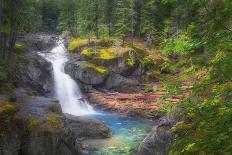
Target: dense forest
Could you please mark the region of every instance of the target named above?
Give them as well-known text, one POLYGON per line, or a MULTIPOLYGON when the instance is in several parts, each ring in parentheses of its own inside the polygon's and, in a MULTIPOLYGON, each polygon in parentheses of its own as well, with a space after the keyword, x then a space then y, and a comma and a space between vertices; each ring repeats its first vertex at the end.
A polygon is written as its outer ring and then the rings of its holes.
MULTIPOLYGON (((135 54, 139 63, 143 68, 144 72, 140 80, 150 86, 145 86, 144 92, 149 94, 155 92, 155 88, 149 85, 154 81, 159 83, 165 91, 167 95, 161 97, 160 102, 171 96, 181 96, 179 102, 174 104, 169 103, 162 105, 159 112, 165 112, 166 115, 173 116, 180 118, 170 130, 172 133, 172 139, 169 146, 169 154, 232 154, 232 136, 231 132, 232 120, 232 0, 0 0, 0 92, 10 91, 19 85, 13 77, 17 52, 23 49, 24 45, 18 43, 17 38, 26 34, 40 33, 61 35, 70 38, 68 48, 73 54, 78 45, 87 40, 91 47, 91 39, 95 44, 93 50, 97 50, 95 46, 110 46, 113 44, 128 48, 135 50, 135 54), (188 86, 188 90, 182 90, 183 86, 188 86)), ((4 115, 5 111, 0 109, 0 120, 5 119, 4 115)), ((99 67, 97 71, 106 73, 105 69, 99 67)), ((88 49, 81 52, 89 56, 88 49)), ((127 59, 129 65, 134 63, 131 59, 127 59)))

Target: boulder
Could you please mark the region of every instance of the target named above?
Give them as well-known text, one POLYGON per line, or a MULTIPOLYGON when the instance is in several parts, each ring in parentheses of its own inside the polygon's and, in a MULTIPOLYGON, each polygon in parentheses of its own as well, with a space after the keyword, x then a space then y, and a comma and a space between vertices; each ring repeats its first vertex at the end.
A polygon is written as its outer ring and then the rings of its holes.
POLYGON ((27 47, 28 47, 29 51, 48 51, 54 47, 55 47, 57 43, 56 43, 58 36, 56 35, 50 35, 39 33, 29 33, 22 36, 18 36, 17 41, 23 42, 27 47))
POLYGON ((138 84, 139 86, 139 82, 137 80, 124 77, 122 75, 114 73, 110 73, 110 75, 107 79, 104 84, 104 87, 107 89, 123 92, 129 92, 138 91, 139 89, 138 84))
POLYGON ((70 62, 70 61, 66 64, 65 68, 65 72, 67 73, 74 79, 88 85, 98 85, 102 84, 108 75, 108 70, 104 67, 98 66, 90 63, 86 61, 82 61, 70 62))
MULTIPOLYGON (((17 111, 12 108, 10 118, 1 120, 0 116, 0 154, 9 155, 18 155, 16 154, 32 155, 80 155, 84 154, 85 149, 83 140, 87 139, 96 138, 107 138, 111 136, 111 132, 109 127, 98 121, 87 119, 82 119, 82 118, 69 115, 63 115, 61 112, 61 107, 57 101, 53 99, 44 97, 36 96, 30 96, 30 92, 28 92, 21 88, 14 90, 12 94, 16 96, 17 100, 20 104, 20 107, 17 111)), ((7 107, 13 107, 14 103, 6 103, 8 104, 12 104, 12 106, 8 105, 7 107)), ((1 104, 0 102, 0 115, 1 113, 1 104)), ((8 115, 5 111, 3 115, 8 115)))
POLYGON ((101 49, 94 51, 96 50, 90 49, 84 49, 80 54, 80 58, 81 60, 90 62, 108 68, 108 70, 118 74, 124 75, 128 75, 132 73, 136 65, 136 63, 134 51, 133 49, 127 48, 116 49, 115 47, 110 47, 112 48, 101 49))
POLYGON ((33 52, 26 52, 22 54, 20 54, 15 56, 16 58, 14 66, 12 69, 11 75, 16 82, 17 80, 18 85, 21 86, 30 88, 34 90, 40 94, 40 95, 44 95, 47 96, 51 94, 53 89, 52 67, 51 63, 48 62, 43 58, 37 54, 33 52))
MULTIPOLYGON (((171 129, 177 122, 184 119, 177 115, 173 115, 171 116, 165 116, 159 119, 159 120, 158 124, 154 127, 150 133, 141 143, 138 151, 140 155, 168 155, 170 150, 171 143, 173 136, 171 129)), ((178 107, 174 109, 174 114, 176 110, 177 111, 181 110, 182 109, 178 107)))
POLYGON ((110 128, 106 125, 103 123, 99 121, 90 119, 77 117, 70 115, 66 115, 66 121, 68 122, 69 126, 72 130, 78 137, 91 138, 101 138, 99 139, 106 138, 110 138, 112 134, 110 128))

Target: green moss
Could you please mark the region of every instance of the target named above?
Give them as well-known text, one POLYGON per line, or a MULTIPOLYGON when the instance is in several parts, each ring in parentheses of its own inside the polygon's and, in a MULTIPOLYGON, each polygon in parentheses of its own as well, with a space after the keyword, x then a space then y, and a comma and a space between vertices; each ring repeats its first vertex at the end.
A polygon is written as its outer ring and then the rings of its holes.
POLYGON ((61 120, 62 122, 62 116, 58 115, 52 115, 48 117, 47 116, 47 120, 46 127, 49 128, 60 128, 62 125, 61 120))
POLYGON ((149 80, 158 80, 158 81, 163 79, 163 76, 159 70, 152 69, 151 71, 147 72, 147 74, 146 74, 149 80))
POLYGON ((15 44, 15 48, 18 49, 25 50, 27 46, 23 43, 18 42, 15 44))
POLYGON ((13 115, 17 112, 19 111, 20 107, 18 104, 13 104, 9 102, 5 102, 1 104, 0 107, 0 119, 3 120, 5 120, 3 119, 13 115))
POLYGON ((13 90, 14 89, 14 85, 11 83, 4 83, 3 85, 3 89, 5 92, 9 92, 13 90))
MULTIPOLYGON (((99 49, 86 48, 81 52, 81 56, 82 55, 90 59, 99 60, 111 60, 122 56, 126 53, 132 50, 133 49, 128 48, 124 48, 118 49, 116 47, 112 46, 111 47, 99 49)), ((132 66, 132 62, 127 62, 130 63, 132 66)))
POLYGON ((42 128, 42 122, 38 119, 36 119, 31 117, 28 119, 28 123, 27 123, 30 130, 34 130, 42 128))
POLYGON ((84 46, 88 44, 88 39, 74 38, 72 38, 68 46, 68 50, 71 51, 73 51, 78 48, 84 46))
POLYGON ((99 66, 94 64, 88 63, 85 67, 89 69, 91 69, 97 72, 98 73, 102 74, 103 75, 108 75, 109 72, 108 69, 102 66, 99 66))
POLYGON ((130 66, 134 66, 134 61, 130 58, 127 59, 127 64, 130 66))
POLYGON ((147 86, 146 88, 145 86, 144 93, 152 93, 156 90, 151 86, 147 86))
POLYGON ((62 113, 60 105, 58 101, 56 102, 54 102, 51 106, 47 107, 47 110, 51 112, 58 113, 62 113))
POLYGON ((111 48, 99 49, 95 50, 90 48, 87 48, 82 51, 81 54, 87 57, 94 57, 96 59, 110 60, 116 58, 118 55, 116 51, 116 48, 114 47, 109 47, 111 48))
POLYGON ((31 116, 27 119, 28 123, 27 122, 29 130, 34 130, 47 129, 51 131, 53 131, 54 130, 62 127, 62 119, 63 117, 59 115, 58 115, 54 114, 56 115, 51 115, 46 118, 43 120, 35 118, 31 116))
POLYGON ((3 82, 7 80, 7 74, 5 70, 1 67, 0 68, 0 82, 3 82))

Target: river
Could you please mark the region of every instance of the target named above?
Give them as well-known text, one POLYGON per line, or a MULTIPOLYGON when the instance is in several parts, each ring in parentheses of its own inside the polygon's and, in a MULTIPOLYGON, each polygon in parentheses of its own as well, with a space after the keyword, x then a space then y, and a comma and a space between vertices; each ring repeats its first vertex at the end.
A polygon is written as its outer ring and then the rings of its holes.
POLYGON ((64 68, 65 64, 68 60, 67 55, 67 51, 61 39, 56 43, 59 44, 48 53, 38 53, 42 56, 48 61, 52 63, 53 68, 54 86, 55 84, 54 91, 55 92, 54 97, 58 99, 61 105, 63 113, 67 113, 72 115, 90 118, 95 119, 102 121, 107 124, 111 128, 112 132, 112 137, 108 139, 104 140, 97 140, 85 141, 91 148, 89 154, 94 155, 110 154, 114 155, 135 154, 137 153, 137 150, 140 143, 145 137, 152 127, 152 123, 147 121, 128 117, 124 117, 117 114, 113 114, 109 112, 100 111, 94 108, 89 104, 87 100, 81 98, 82 95, 77 83, 67 74, 65 73, 64 68))

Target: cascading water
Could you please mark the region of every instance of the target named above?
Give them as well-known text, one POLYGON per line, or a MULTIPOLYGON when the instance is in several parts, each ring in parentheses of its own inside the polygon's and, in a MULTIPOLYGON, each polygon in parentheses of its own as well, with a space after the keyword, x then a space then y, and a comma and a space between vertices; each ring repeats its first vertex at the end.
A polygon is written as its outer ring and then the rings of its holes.
POLYGON ((136 155, 139 144, 145 137, 147 133, 151 130, 152 126, 149 122, 141 121, 136 119, 124 117, 105 112, 98 113, 94 111, 92 107, 88 103, 85 99, 82 99, 80 90, 77 84, 69 75, 64 72, 64 68, 65 64, 68 60, 67 55, 67 51, 64 45, 62 40, 58 40, 58 45, 54 48, 48 53, 39 53, 39 55, 43 56, 46 60, 52 63, 53 69, 55 89, 55 93, 56 97, 60 102, 62 107, 63 112, 66 113, 79 116, 83 116, 85 118, 97 119, 105 123, 112 128, 112 132, 113 134, 112 138, 104 140, 99 140, 93 141, 93 143, 86 141, 86 144, 91 147, 89 154, 110 154, 114 155, 123 154, 132 154, 136 155), (98 115, 92 115, 96 113, 98 115))
POLYGON ((88 103, 85 99, 83 99, 79 88, 77 84, 69 75, 64 72, 64 68, 65 64, 68 60, 66 54, 67 51, 64 45, 62 39, 57 42, 59 44, 48 53, 44 54, 45 53, 38 53, 42 56, 47 60, 52 63, 53 68, 54 80, 55 88, 54 93, 55 91, 55 96, 59 101, 61 104, 62 109, 64 113, 66 113, 79 116, 81 115, 85 115, 96 114, 96 113, 93 109, 88 103))

